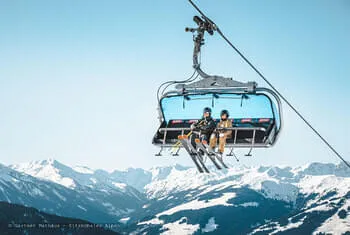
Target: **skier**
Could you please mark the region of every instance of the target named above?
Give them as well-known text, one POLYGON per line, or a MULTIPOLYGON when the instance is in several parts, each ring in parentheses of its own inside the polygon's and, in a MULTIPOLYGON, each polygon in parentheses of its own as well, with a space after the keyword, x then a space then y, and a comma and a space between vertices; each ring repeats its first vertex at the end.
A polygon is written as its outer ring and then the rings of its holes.
POLYGON ((219 149, 219 154, 223 154, 226 142, 226 139, 232 135, 232 130, 225 130, 225 128, 232 128, 232 121, 228 119, 229 115, 229 112, 226 110, 222 110, 220 114, 221 119, 219 123, 218 122, 217 127, 210 137, 210 147, 214 150, 216 146, 217 142, 217 138, 219 137, 219 146, 218 151, 219 149))
POLYGON ((195 139, 199 138, 204 144, 207 144, 210 136, 215 128, 215 121, 212 119, 211 114, 211 110, 208 106, 203 109, 203 116, 200 120, 195 123, 191 125, 192 134, 190 139, 191 141, 192 146, 196 149, 197 149, 196 142, 195 144, 195 139))

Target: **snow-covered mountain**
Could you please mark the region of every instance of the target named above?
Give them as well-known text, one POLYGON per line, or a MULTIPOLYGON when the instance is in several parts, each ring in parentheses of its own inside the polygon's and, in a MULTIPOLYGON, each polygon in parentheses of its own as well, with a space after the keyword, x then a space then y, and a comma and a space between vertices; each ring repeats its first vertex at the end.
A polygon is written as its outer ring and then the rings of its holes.
POLYGON ((145 200, 144 195, 132 187, 112 180, 104 176, 104 172, 100 171, 95 171, 93 173, 82 173, 77 171, 54 160, 50 160, 38 161, 26 164, 8 166, 0 165, 0 201, 4 201, 34 207, 42 211, 59 215, 84 219, 93 222, 98 223, 102 222, 117 223, 119 219, 140 208, 145 200))
POLYGON ((145 186, 145 194, 152 200, 144 206, 143 213, 139 213, 133 221, 132 217, 129 222, 136 221, 133 228, 136 232, 163 233, 194 233, 211 232, 219 234, 268 234, 273 233, 308 234, 320 232, 336 234, 342 234, 350 231, 350 170, 344 165, 325 164, 319 163, 313 163, 306 166, 294 168, 288 167, 232 167, 225 171, 216 171, 212 169, 212 174, 200 174, 194 169, 181 169, 174 167, 159 179, 154 180, 145 186))
POLYGON ((115 181, 122 182, 127 185, 130 185, 135 188, 141 192, 145 191, 144 190, 144 186, 151 182, 152 180, 152 173, 146 170, 139 168, 128 168, 127 170, 123 171, 116 170, 112 172, 109 176, 111 178, 115 181))
POLYGON ((124 194, 143 200, 143 195, 139 191, 114 177, 106 171, 102 170, 93 170, 87 167, 81 166, 70 167, 59 162, 53 159, 48 159, 40 161, 35 161, 27 163, 18 164, 8 166, 15 170, 32 176, 44 180, 56 183, 74 190, 84 190, 88 188, 99 190, 105 192, 112 190, 124 194))
MULTIPOLYGON (((17 173, 22 177, 17 181, 34 181, 33 188, 22 190, 17 189, 17 195, 21 190, 26 195, 37 191, 38 184, 49 185, 39 189, 44 195, 37 201, 46 200, 57 200, 53 189, 61 195, 67 192, 80 195, 77 198, 89 200, 90 206, 94 208, 100 208, 99 213, 105 213, 110 222, 111 217, 125 224, 122 229, 127 233, 168 234, 190 234, 195 233, 232 234, 272 234, 276 233, 295 234, 327 233, 336 234, 343 234, 350 230, 350 171, 344 164, 333 164, 313 163, 300 167, 288 167, 266 166, 257 167, 233 166, 228 170, 218 171, 211 169, 211 174, 200 174, 195 169, 178 165, 166 167, 156 167, 149 170, 130 168, 124 171, 115 171, 111 173, 101 170, 93 170, 84 166, 70 167, 51 159, 23 164, 13 165, 9 169, 4 166, 0 178, 0 183, 5 182, 9 185, 16 181, 10 176, 17 173), (7 171, 12 171, 12 173, 3 173, 7 171)), ((73 203, 75 207, 82 205, 86 210, 84 215, 97 213, 92 209, 87 208, 79 201, 73 203)), ((18 203, 39 208, 44 208, 33 200, 18 203)), ((6 193, 7 189, 0 189, 0 199, 9 201, 6 193)), ((55 213, 62 213, 59 208, 52 205, 44 207, 51 208, 55 213)), ((75 217, 82 218, 82 215, 75 214, 75 217)), ((64 204, 62 200, 58 200, 59 204, 64 204)))
POLYGON ((212 169, 212 174, 200 174, 193 168, 188 169, 175 166, 168 170, 168 174, 161 178, 153 177, 154 180, 145 186, 144 188, 148 198, 160 198, 178 192, 186 191, 194 189, 206 189, 211 190, 212 187, 216 188, 224 186, 241 187, 246 186, 264 195, 265 197, 290 202, 294 202, 300 193, 304 194, 319 193, 328 190, 336 189, 342 192, 348 190, 350 173, 349 169, 343 164, 336 165, 332 164, 313 163, 305 166, 296 168, 286 167, 283 168, 274 166, 264 167, 249 167, 241 166, 237 167, 231 166, 230 169, 219 171, 212 169), (343 190, 341 186, 344 186, 343 190))

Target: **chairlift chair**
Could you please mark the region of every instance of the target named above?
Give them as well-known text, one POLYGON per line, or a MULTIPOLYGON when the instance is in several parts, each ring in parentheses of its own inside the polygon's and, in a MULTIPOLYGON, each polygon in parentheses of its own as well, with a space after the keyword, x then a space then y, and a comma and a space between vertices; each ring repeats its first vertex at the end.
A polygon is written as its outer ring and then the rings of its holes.
MULTIPOLYGON (((209 75, 200 68, 198 57, 202 45, 204 45, 204 35, 207 31, 211 36, 215 30, 215 25, 207 18, 195 16, 194 19, 198 27, 196 28, 186 28, 186 31, 194 33, 194 41, 193 64, 195 72, 191 78, 183 81, 170 81, 161 85, 166 85, 162 93, 158 97, 158 108, 160 125, 153 138, 152 143, 161 148, 159 155, 164 148, 185 147, 179 141, 179 136, 188 135, 191 131, 190 126, 200 118, 203 107, 211 107, 212 111, 212 116, 217 122, 221 119, 219 115, 221 110, 225 109, 229 111, 232 124, 232 128, 225 128, 232 130, 232 135, 227 140, 226 148, 230 148, 231 156, 234 148, 248 148, 250 153, 252 149, 272 147, 276 142, 281 131, 282 125, 282 108, 280 98, 273 90, 263 87, 259 87, 256 82, 239 82, 227 77, 209 75), (201 78, 196 82, 197 77, 201 78), (173 89, 168 89, 173 85, 173 89)), ((192 150, 188 153, 195 155, 192 150)), ((161 92, 161 88, 157 91, 161 92)))

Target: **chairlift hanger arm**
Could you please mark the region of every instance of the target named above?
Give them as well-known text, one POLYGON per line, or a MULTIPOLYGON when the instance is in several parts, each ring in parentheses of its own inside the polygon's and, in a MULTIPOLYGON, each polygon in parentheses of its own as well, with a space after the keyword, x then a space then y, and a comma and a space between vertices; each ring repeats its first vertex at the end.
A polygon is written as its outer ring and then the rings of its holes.
POLYGON ((176 86, 177 89, 182 90, 188 90, 202 88, 225 87, 235 88, 244 87, 245 91, 250 93, 254 93, 257 86, 256 82, 250 82, 244 83, 236 81, 231 78, 227 78, 222 76, 210 75, 203 71, 200 66, 199 55, 201 52, 201 46, 204 45, 204 37, 206 32, 210 35, 214 35, 214 32, 218 30, 217 26, 197 8, 197 10, 201 13, 201 17, 197 16, 193 16, 193 21, 197 24, 197 28, 185 28, 185 32, 191 32, 194 34, 193 39, 194 43, 193 58, 193 67, 195 70, 203 79, 194 83, 188 84, 180 84, 176 86))
POLYGON ((216 24, 212 21, 199 9, 197 5, 194 4, 192 0, 188 0, 191 5, 199 12, 203 19, 211 25, 211 28, 215 28, 215 32, 216 30, 222 38, 229 44, 231 48, 235 50, 246 63, 265 81, 271 88, 297 115, 323 142, 346 166, 350 168, 350 163, 345 160, 329 142, 313 127, 309 121, 305 119, 303 115, 282 95, 262 73, 245 57, 239 49, 235 47, 231 41, 225 36, 216 24))
POLYGON ((216 28, 212 21, 202 16, 203 20, 198 16, 193 16, 193 21, 197 24, 198 28, 190 28, 186 27, 185 30, 187 32, 191 32, 195 34, 193 39, 194 43, 193 60, 193 67, 198 73, 202 78, 215 78, 213 79, 222 78, 224 77, 218 76, 210 75, 204 72, 200 67, 199 59, 198 58, 201 51, 201 46, 204 45, 204 38, 205 32, 210 33, 208 34, 213 35, 216 28))

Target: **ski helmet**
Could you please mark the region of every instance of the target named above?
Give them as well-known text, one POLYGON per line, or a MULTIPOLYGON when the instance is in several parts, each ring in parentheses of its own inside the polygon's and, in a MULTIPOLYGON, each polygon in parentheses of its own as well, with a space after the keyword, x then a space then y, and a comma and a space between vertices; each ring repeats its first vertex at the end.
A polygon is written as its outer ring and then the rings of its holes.
POLYGON ((206 107, 203 109, 203 113, 207 113, 206 112, 210 114, 211 114, 212 110, 210 109, 212 108, 206 107))
POLYGON ((220 117, 225 114, 226 114, 227 118, 229 117, 229 113, 228 110, 222 110, 220 114, 220 117))

